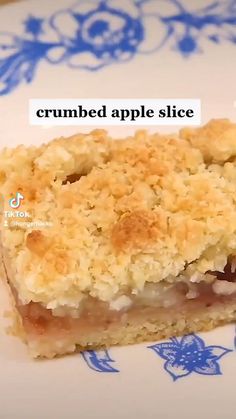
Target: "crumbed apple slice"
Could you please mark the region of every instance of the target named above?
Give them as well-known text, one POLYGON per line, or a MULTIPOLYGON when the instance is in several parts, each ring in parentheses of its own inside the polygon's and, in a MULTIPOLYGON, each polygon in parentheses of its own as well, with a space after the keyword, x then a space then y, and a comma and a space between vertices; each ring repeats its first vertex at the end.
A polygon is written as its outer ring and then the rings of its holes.
POLYGON ((180 135, 162 136, 141 131, 126 139, 117 141, 109 138, 105 131, 97 130, 89 134, 57 139, 38 148, 21 146, 14 149, 5 149, 0 154, 0 190, 5 199, 1 222, 1 237, 4 265, 16 308, 21 318, 30 352, 35 357, 51 357, 85 349, 127 344, 149 340, 155 340, 185 333, 211 329, 218 325, 236 320, 236 125, 226 120, 214 120, 202 128, 181 130, 180 135), (9 207, 9 202, 19 192, 23 197, 19 215, 9 207))

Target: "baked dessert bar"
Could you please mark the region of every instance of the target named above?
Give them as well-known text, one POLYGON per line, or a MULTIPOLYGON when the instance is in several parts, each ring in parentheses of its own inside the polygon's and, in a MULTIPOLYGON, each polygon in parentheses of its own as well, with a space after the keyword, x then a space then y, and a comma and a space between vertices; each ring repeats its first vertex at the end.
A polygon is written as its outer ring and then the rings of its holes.
POLYGON ((150 135, 143 130, 126 139, 112 140, 105 131, 99 130, 67 138, 60 138, 36 148, 20 146, 14 149, 4 149, 0 155, 0 191, 4 197, 4 206, 1 218, 1 231, 2 253, 8 281, 25 333, 30 352, 33 357, 52 357, 84 349, 90 349, 159 339, 190 332, 211 329, 218 325, 236 320, 236 125, 226 120, 213 120, 201 128, 181 130, 178 135, 150 135), (19 192, 23 198, 18 216, 9 206, 9 202, 19 192))

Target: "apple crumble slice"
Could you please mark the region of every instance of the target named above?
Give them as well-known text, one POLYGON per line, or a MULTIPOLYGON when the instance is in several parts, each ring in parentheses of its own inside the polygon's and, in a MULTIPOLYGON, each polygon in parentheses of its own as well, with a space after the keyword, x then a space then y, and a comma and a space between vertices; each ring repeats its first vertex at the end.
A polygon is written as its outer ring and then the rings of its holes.
POLYGON ((66 138, 60 138, 38 147, 18 147, 14 149, 4 149, 0 154, 0 191, 5 200, 1 216, 1 245, 7 280, 23 325, 29 350, 33 357, 51 357, 85 349, 91 349, 158 339, 186 333, 207 330, 236 319, 236 125, 226 120, 213 120, 203 127, 195 129, 182 129, 178 135, 149 134, 145 131, 139 131, 131 138, 112 140, 105 131, 99 130, 66 138), (18 194, 23 197, 18 216, 8 203, 18 194))

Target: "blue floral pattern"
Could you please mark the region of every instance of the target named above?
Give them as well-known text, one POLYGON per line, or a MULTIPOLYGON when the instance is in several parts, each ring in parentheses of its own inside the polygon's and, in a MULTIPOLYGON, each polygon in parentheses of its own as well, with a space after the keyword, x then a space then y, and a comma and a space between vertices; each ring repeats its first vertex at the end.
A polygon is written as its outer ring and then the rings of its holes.
POLYGON ((108 351, 106 350, 95 351, 94 350, 90 350, 82 352, 82 355, 88 366, 92 369, 98 372, 113 373, 119 372, 120 371, 115 368, 111 365, 111 364, 115 362, 110 356, 108 351))
MULTIPOLYGON (((173 337, 168 342, 163 342, 148 346, 147 348, 152 350, 165 361, 164 366, 165 371, 170 374, 174 381, 180 378, 188 376, 194 373, 207 376, 212 375, 222 375, 219 362, 222 357, 229 353, 234 352, 234 350, 232 349, 217 345, 211 345, 207 346, 203 339, 199 335, 191 334, 180 338, 173 337)), ((115 368, 112 364, 116 362, 111 356, 108 350, 101 350, 97 351, 90 350, 82 352, 82 356, 89 368, 97 372, 108 373, 118 373, 119 369, 115 368)), ((236 338, 234 338, 234 345, 236 350, 236 338)), ((235 332, 236 332, 236 328, 234 327, 235 332)))
POLYGON ((217 45, 228 42, 236 45, 236 0, 226 0, 222 1, 208 0, 200 0, 196 11, 188 0, 78 0, 76 5, 63 10, 59 10, 47 17, 29 15, 23 23, 24 29, 22 34, 15 34, 11 32, 0 32, 0 95, 10 94, 21 82, 30 83, 34 79, 36 71, 42 61, 55 65, 64 63, 73 68, 95 71, 114 63, 123 63, 133 58, 138 54, 151 54, 166 46, 176 51, 185 57, 202 51, 201 44, 203 40, 217 45))
POLYGON ((190 334, 179 339, 175 338, 171 338, 170 341, 149 346, 148 348, 153 349, 161 358, 165 360, 164 368, 172 377, 174 381, 180 378, 185 377, 193 373, 205 375, 218 375, 222 374, 218 360, 233 350, 220 346, 206 346, 202 338, 194 334, 190 334))

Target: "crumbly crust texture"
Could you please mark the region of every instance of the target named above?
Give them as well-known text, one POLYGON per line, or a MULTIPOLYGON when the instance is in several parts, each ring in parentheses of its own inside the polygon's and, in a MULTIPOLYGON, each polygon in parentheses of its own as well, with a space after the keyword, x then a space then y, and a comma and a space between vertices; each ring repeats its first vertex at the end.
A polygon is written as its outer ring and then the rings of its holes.
POLYGON ((31 215, 23 221, 33 221, 52 222, 51 227, 42 229, 13 227, 7 228, 2 224, 2 241, 11 261, 11 279, 21 301, 25 304, 31 301, 42 303, 46 308, 55 308, 60 306, 77 307, 84 296, 89 295, 104 301, 110 301, 120 294, 142 290, 146 282, 173 281, 190 264, 194 262, 194 270, 201 272, 223 270, 228 256, 236 253, 236 125, 226 120, 212 120, 203 128, 181 130, 179 134, 166 136, 139 131, 132 138, 112 140, 104 130, 96 130, 87 135, 78 135, 68 138, 60 138, 38 148, 20 146, 14 149, 4 149, 0 154, 0 190, 5 199, 4 210, 9 210, 8 201, 18 190, 25 198, 20 209, 31 215))

